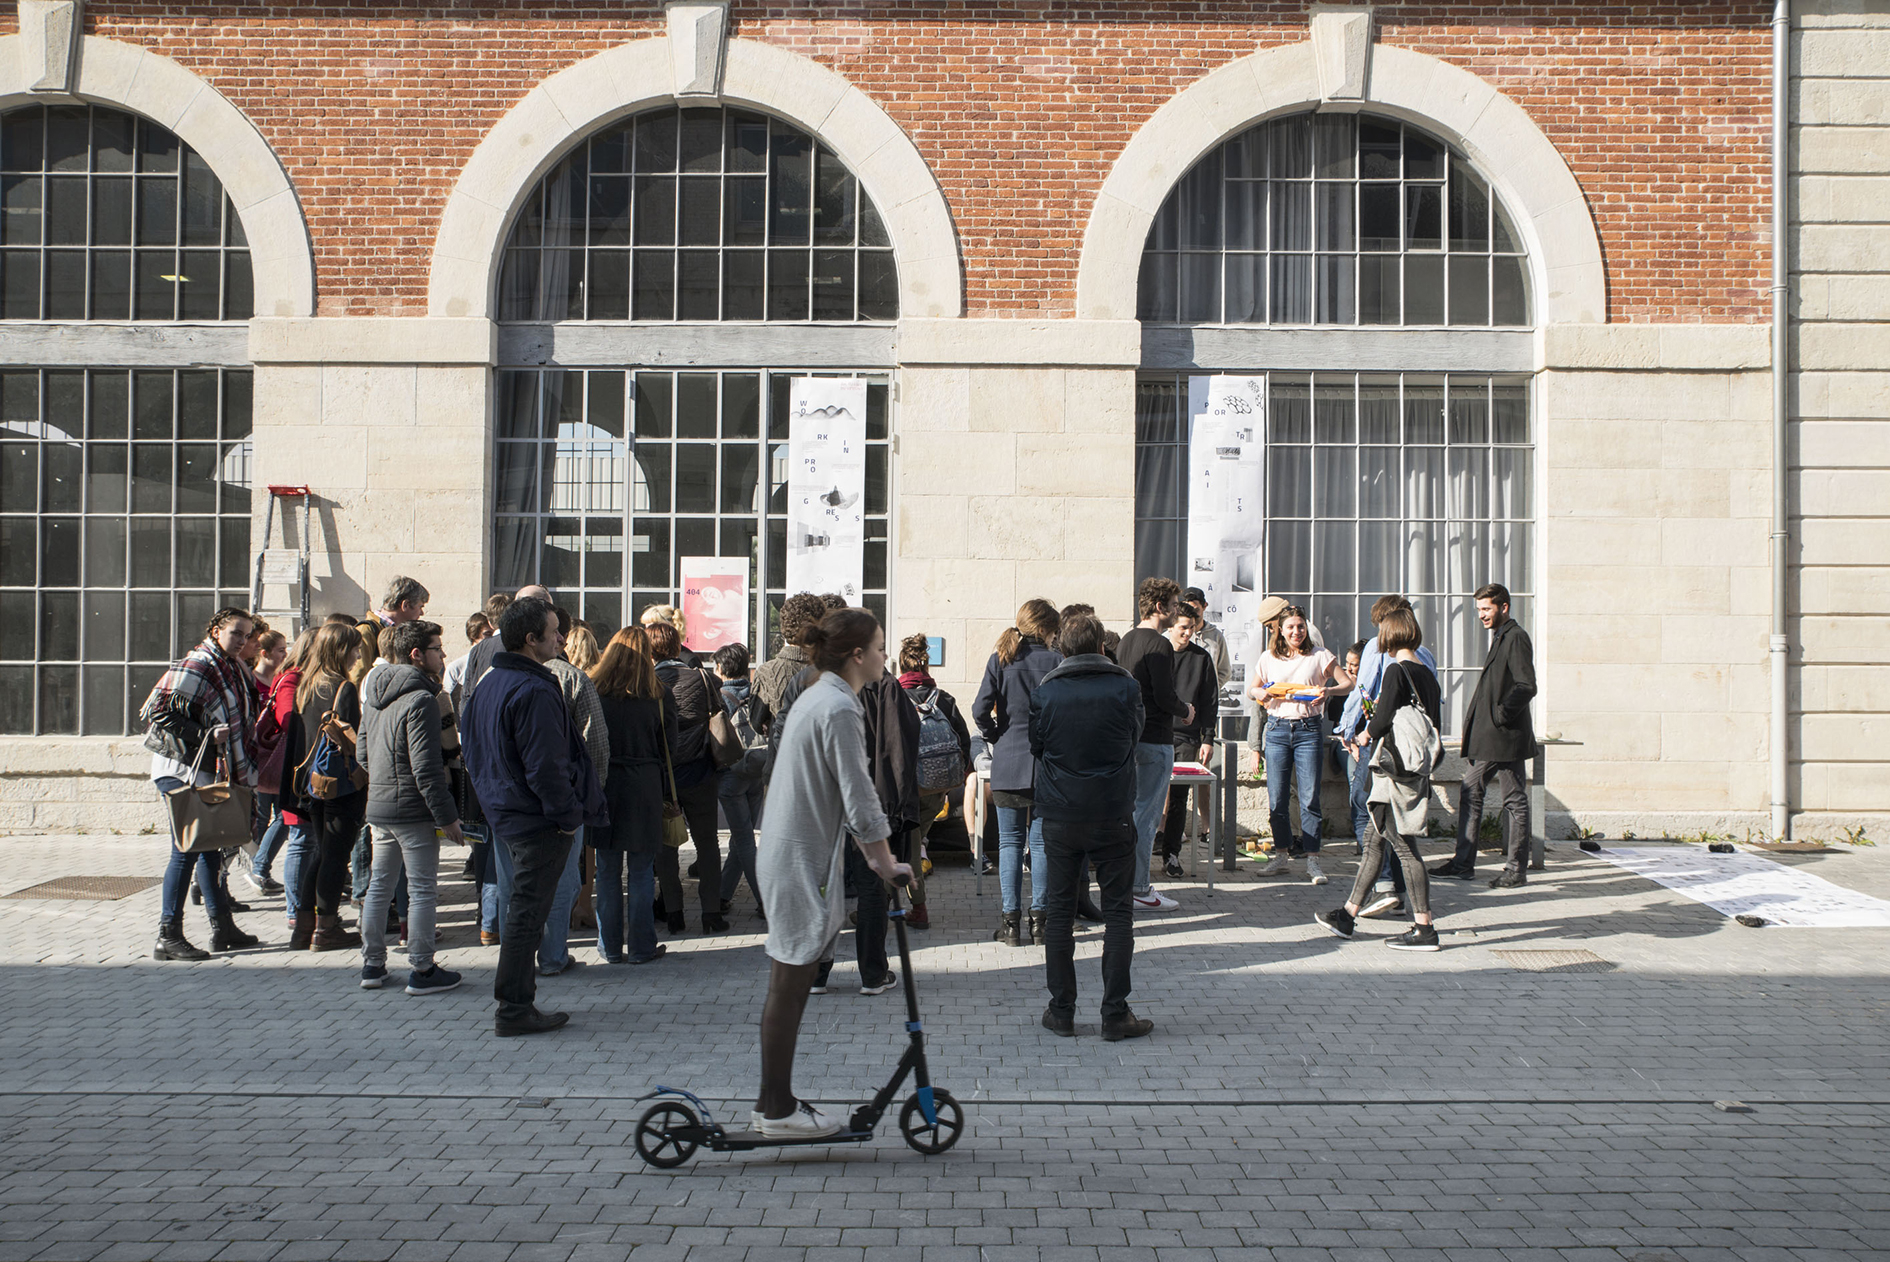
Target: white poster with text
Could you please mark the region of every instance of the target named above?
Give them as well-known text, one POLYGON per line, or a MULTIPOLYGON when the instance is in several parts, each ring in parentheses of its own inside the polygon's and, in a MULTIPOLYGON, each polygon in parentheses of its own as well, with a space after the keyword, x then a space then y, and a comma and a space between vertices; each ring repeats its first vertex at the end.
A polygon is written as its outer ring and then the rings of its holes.
POLYGON ((1175 576, 1183 587, 1199 587, 1207 595, 1209 620, 1221 629, 1236 669, 1222 695, 1222 713, 1237 713, 1244 708, 1245 682, 1259 649, 1255 614, 1263 593, 1263 551, 1265 524, 1265 432, 1266 378, 1259 376, 1214 375, 1190 378, 1189 512, 1187 526, 1188 573, 1175 576))
POLYGON ((865 378, 793 378, 790 394, 786 580, 787 592, 839 593, 851 606, 861 603, 865 539, 864 512, 867 386, 865 378))

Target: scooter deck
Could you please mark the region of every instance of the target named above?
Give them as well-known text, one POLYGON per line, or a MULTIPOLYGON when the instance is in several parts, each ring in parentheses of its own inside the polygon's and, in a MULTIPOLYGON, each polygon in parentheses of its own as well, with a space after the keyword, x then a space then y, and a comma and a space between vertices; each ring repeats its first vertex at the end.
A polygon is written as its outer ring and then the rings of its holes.
POLYGON ((745 1151, 764 1147, 817 1145, 847 1143, 863 1143, 874 1139, 874 1131, 843 1130, 835 1133, 816 1137, 777 1137, 746 1130, 725 1133, 719 1138, 705 1137, 703 1143, 713 1151, 745 1151))

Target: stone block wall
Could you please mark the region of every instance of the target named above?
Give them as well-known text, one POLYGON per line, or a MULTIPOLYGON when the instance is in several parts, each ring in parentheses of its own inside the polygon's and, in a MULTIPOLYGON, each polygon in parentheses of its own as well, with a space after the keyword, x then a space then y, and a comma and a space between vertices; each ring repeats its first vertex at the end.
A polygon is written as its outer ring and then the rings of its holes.
POLYGON ((1844 0, 1804 0, 1794 38, 1792 257, 1794 316, 1790 507, 1794 568, 1789 596, 1793 647, 1792 798, 1806 833, 1827 835, 1861 823, 1881 837, 1890 827, 1890 756, 1885 749, 1890 708, 1890 13, 1882 5, 1844 0))

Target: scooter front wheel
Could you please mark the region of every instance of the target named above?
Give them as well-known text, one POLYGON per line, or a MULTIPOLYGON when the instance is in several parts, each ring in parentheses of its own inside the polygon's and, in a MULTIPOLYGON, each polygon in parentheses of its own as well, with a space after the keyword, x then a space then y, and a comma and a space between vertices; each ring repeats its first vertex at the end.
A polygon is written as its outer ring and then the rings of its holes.
POLYGON ((682 1165, 696 1152, 698 1143, 680 1136, 679 1131, 699 1126, 699 1120, 692 1110, 678 1102, 672 1100, 656 1103, 640 1118, 635 1131, 635 1146, 640 1156, 652 1166, 666 1169, 682 1165))
POLYGON ((927 1123, 917 1094, 909 1098, 900 1112, 900 1131, 907 1145, 921 1154, 934 1155, 945 1152, 954 1146, 963 1131, 964 1117, 962 1109, 947 1091, 934 1088, 933 1099, 936 1123, 927 1123))

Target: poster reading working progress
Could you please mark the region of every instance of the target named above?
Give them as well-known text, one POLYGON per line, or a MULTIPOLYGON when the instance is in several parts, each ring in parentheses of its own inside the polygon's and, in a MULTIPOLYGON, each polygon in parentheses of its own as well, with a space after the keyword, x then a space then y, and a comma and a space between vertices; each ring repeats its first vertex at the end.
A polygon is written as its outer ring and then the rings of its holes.
POLYGON ((1222 713, 1238 713, 1244 708, 1243 685, 1259 647, 1255 614, 1263 592, 1262 548, 1264 543, 1265 377, 1217 375, 1190 378, 1188 574, 1177 576, 1183 586, 1199 586, 1208 598, 1208 617, 1224 634, 1235 670, 1222 694, 1222 713))
POLYGON ((864 557, 866 414, 867 383, 864 379, 800 377, 792 380, 790 396, 786 588, 790 592, 838 593, 852 605, 860 604, 864 557))
POLYGON ((679 558, 682 593, 682 611, 687 629, 684 645, 697 653, 710 654, 730 643, 747 643, 750 627, 748 597, 749 562, 747 558, 685 557, 679 558))

